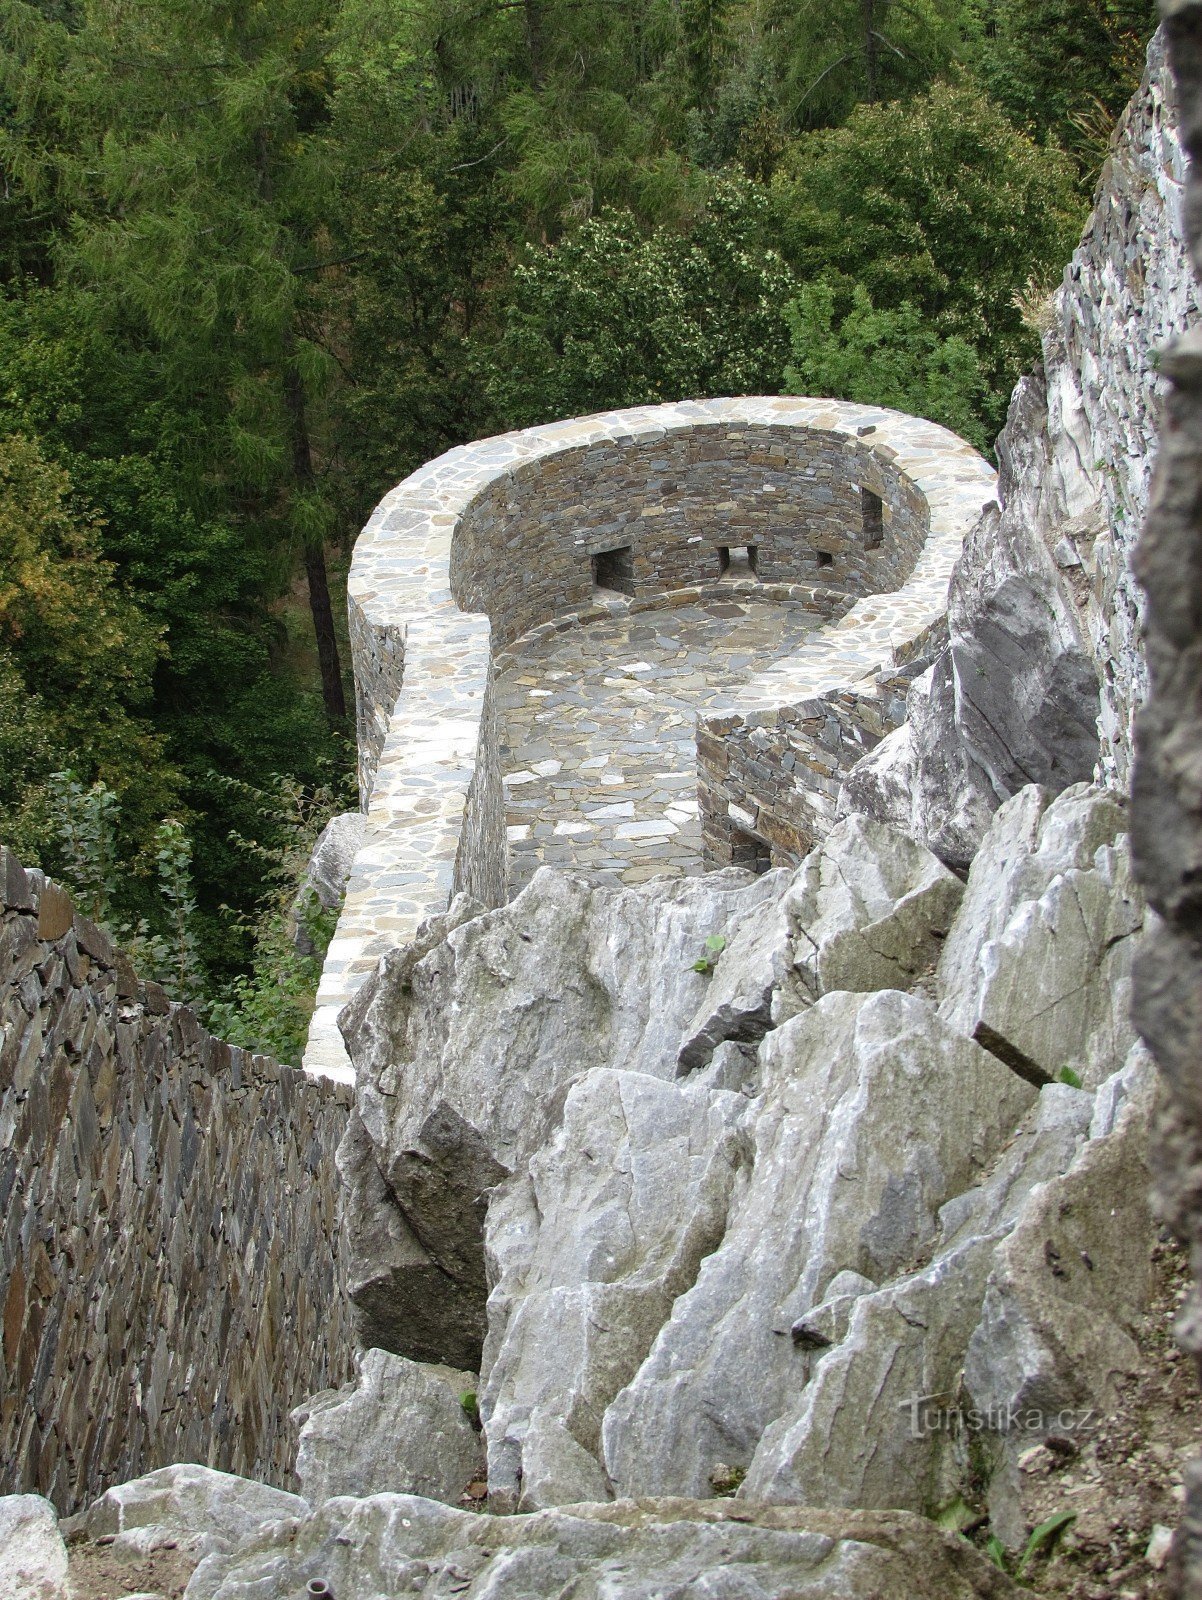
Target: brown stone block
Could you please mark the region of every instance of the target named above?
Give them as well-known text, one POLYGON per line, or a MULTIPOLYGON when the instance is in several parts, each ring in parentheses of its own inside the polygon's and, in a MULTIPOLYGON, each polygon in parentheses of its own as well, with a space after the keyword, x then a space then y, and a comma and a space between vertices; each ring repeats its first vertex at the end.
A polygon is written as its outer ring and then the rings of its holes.
POLYGON ((57 884, 47 880, 40 895, 38 910, 38 937, 47 942, 53 942, 63 937, 72 925, 74 910, 70 898, 57 884))

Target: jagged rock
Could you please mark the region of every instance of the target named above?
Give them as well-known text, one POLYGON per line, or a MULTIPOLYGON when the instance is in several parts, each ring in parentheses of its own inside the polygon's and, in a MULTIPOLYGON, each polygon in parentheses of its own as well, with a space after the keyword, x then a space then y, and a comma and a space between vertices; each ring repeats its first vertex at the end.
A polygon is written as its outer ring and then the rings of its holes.
POLYGON ((610 1065, 673 1078, 685 1029, 697 1011, 711 978, 693 970, 710 937, 732 940, 737 928, 780 897, 787 876, 780 871, 757 878, 735 870, 633 890, 601 887, 544 869, 510 905, 482 916, 457 905, 421 932, 416 948, 387 957, 344 1014, 343 1031, 358 1074, 357 1117, 339 1157, 351 1218, 351 1290, 374 1343, 412 1357, 475 1367, 486 1289, 482 1239, 488 1192, 527 1163, 559 1121, 568 1089, 589 1070, 610 1065))
POLYGON ((306 882, 311 885, 323 907, 330 910, 340 903, 357 853, 363 844, 367 819, 360 810, 333 815, 322 831, 313 849, 306 876, 306 882))
POLYGON ((695 1286, 679 1298, 638 1374, 609 1407, 603 1427, 605 1464, 617 1491, 708 1493, 714 1463, 747 1466, 766 1427, 783 1413, 802 1379, 806 1357, 791 1335, 793 1325, 822 1301, 835 1274, 853 1270, 879 1283, 896 1275, 936 1241, 938 1208, 972 1182, 1016 1126, 1036 1092, 984 1051, 947 1028, 926 1001, 894 991, 866 996, 835 992, 767 1037, 760 1050, 764 1096, 755 1127, 755 1157, 749 1180, 731 1206, 732 1219, 720 1247, 704 1260, 695 1286))
POLYGON ((112 1536, 114 1544, 139 1556, 173 1544, 203 1553, 232 1549, 247 1542, 263 1524, 307 1515, 311 1508, 303 1498, 272 1487, 196 1464, 172 1465, 110 1489, 89 1507, 82 1520, 83 1531, 90 1540, 112 1536))
POLYGON ((962 883, 930 852, 896 830, 864 817, 852 816, 838 823, 821 846, 806 858, 786 894, 784 908, 791 937, 793 963, 773 1014, 781 1022, 824 994, 839 990, 863 992, 888 988, 905 989, 935 961, 964 891, 962 883))
POLYGON ((481 1407, 488 1442, 490 1503, 520 1510, 610 1497, 599 1458, 601 1421, 607 1405, 636 1372, 678 1296, 693 1283, 700 1262, 723 1237, 730 1194, 749 1149, 740 1125, 748 1104, 742 1096, 664 1082, 640 1074, 601 1070, 575 1085, 567 1097, 562 1126, 531 1164, 529 1176, 515 1177, 490 1205, 487 1242, 492 1278, 481 1407))
POLYGON ((681 1068, 690 1071, 705 1065, 719 1042, 750 1042, 834 989, 864 992, 887 987, 906 988, 934 962, 963 891, 963 885, 931 853, 894 828, 855 815, 841 821, 805 859, 780 899, 741 926, 718 962, 703 1003, 691 1023, 679 1057, 681 1068))
POLYGON ((309 1581, 323 1578, 336 1596, 473 1594, 484 1597, 554 1600, 566 1594, 644 1600, 669 1596, 730 1600, 877 1600, 879 1596, 931 1595, 943 1600, 1004 1600, 1021 1592, 964 1540, 942 1531, 926 1519, 899 1513, 867 1513, 675 1500, 644 1500, 503 1518, 483 1517, 413 1497, 388 1495, 359 1501, 332 1500, 299 1525, 262 1535, 235 1557, 210 1557, 195 1571, 185 1600, 293 1600, 309 1581))
POLYGON ((1092 1095, 1057 1083, 1045 1089, 982 1181, 947 1202, 939 1213, 939 1237, 928 1264, 881 1288, 870 1287, 842 1308, 832 1295, 807 1318, 830 1328, 831 1345, 810 1351, 807 1366, 777 1419, 764 1431, 740 1494, 786 1502, 872 1506, 897 1505, 924 1511, 952 1501, 969 1476, 965 1435, 959 1423, 960 1376, 968 1343, 976 1328, 996 1248, 1013 1228, 1034 1190, 1067 1169, 1085 1138, 1093 1110, 1092 1095))
POLYGON ((945 650, 912 686, 907 697, 905 722, 851 769, 839 790, 837 815, 861 813, 890 824, 923 843, 943 861, 958 871, 967 869, 997 807, 999 798, 984 770, 973 760, 955 727, 955 686, 950 652, 945 650))
POLYGON ((1024 1445, 1091 1426, 1088 1419, 1114 1403, 1116 1378, 1138 1371, 1142 1360, 1133 1332, 1147 1301, 1154 1228, 1148 1203, 1148 1130, 1156 1077, 1147 1054, 1138 1046, 1121 1077, 1125 1102, 1110 1132, 1089 1141, 1067 1172, 1035 1190, 1010 1234, 996 1248, 980 1321, 968 1346, 963 1378, 975 1408, 991 1415, 1019 1419, 1009 1430, 1001 1429, 1002 1459, 990 1487, 991 1524, 1007 1542, 1018 1543, 1025 1532, 1016 1488, 1017 1458, 1024 1445))
POLYGON ((1004 796, 1033 781, 1057 790, 1090 778, 1098 755, 1099 674, 1092 655, 1088 633, 1065 575, 1059 570, 1039 529, 1040 500, 1049 454, 1046 392, 1040 379, 1028 378, 1016 385, 1003 434, 998 439, 1000 511, 987 511, 969 535, 949 588, 949 639, 956 690, 956 728, 971 758, 985 771, 997 795, 1004 796))
POLYGON ((945 945, 937 973, 942 1016, 1035 1082, 1052 1081, 1067 1065, 1091 1088, 1122 1066, 1134 1038, 1128 1018, 1134 943, 1143 921, 1142 899, 1130 880, 1122 806, 1107 792, 1077 785, 1049 804, 1047 791, 1031 786, 1012 798, 999 812, 971 872, 965 898, 945 945))
POLYGON ((1075 784, 1056 797, 1046 788, 1029 784, 997 810, 969 872, 964 897, 946 939, 937 970, 941 1016, 971 1035, 981 980, 981 951, 1000 936, 1020 906, 1039 899, 1058 875, 1071 869, 1089 869, 1099 848, 1113 844, 1127 825, 1122 800, 1108 790, 1075 784))
POLYGON ((293 1422, 300 1428, 296 1470, 305 1497, 313 1506, 340 1494, 361 1497, 384 1492, 408 1493, 452 1503, 458 1502, 468 1484, 484 1475, 484 1443, 464 1408, 464 1396, 474 1396, 479 1385, 476 1375, 439 1366, 418 1364, 376 1348, 359 1355, 357 1379, 339 1390, 323 1392, 293 1413, 293 1422))
POLYGON ((302 955, 312 955, 316 952, 306 924, 308 910, 315 904, 324 910, 335 910, 341 903, 356 855, 363 845, 367 819, 359 810, 334 815, 322 830, 316 842, 293 904, 292 921, 294 945, 302 955))
POLYGON ((59 1530, 55 1508, 39 1495, 0 1496, 0 1569, 3 1573, 3 1586, 7 1600, 69 1600, 67 1549, 59 1530))

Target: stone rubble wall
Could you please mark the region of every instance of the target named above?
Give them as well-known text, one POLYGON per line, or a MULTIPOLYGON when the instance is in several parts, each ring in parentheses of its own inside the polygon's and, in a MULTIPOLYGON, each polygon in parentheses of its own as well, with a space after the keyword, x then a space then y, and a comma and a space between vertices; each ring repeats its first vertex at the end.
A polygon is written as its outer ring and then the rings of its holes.
POLYGON ((285 1485, 295 1444, 288 1413, 309 1394, 350 1376, 352 1335, 344 1288, 334 1155, 352 1104, 348 1090, 217 1041, 154 983, 141 983, 104 933, 74 910, 66 893, 0 850, 0 1492, 37 1491, 67 1514, 116 1483, 165 1464, 191 1460, 285 1485))
POLYGON ((1131 722, 1146 693, 1146 665, 1141 643, 1142 599, 1130 558, 1149 503, 1150 485, 1166 385, 1159 366, 1163 346, 1198 316, 1198 288, 1188 262, 1183 209, 1187 157, 1177 132, 1174 89, 1161 33, 1151 42, 1145 78, 1116 127, 1089 221, 1055 296, 1043 342, 1050 450, 1042 519, 1051 527, 1064 524, 1090 574, 1084 617, 1101 682, 1099 777, 1124 790, 1131 784, 1131 722))
POLYGON ((1093 777, 1122 792, 1130 784, 1131 720, 1146 691, 1139 590, 1131 565, 1132 545, 1148 504, 1151 467, 1165 385, 1159 369, 1161 348, 1198 319, 1198 296, 1186 254, 1183 212, 1185 156, 1177 133, 1173 90, 1161 32, 1150 43, 1144 80, 1117 127, 1088 224, 1060 286, 1043 311, 1042 360, 1016 387, 998 444, 1000 513, 985 514, 970 532, 948 590, 948 643, 909 694, 906 720, 848 772, 837 813, 860 811, 901 827, 960 870, 967 866, 1000 804, 1030 781, 1058 790, 1093 777))
MULTIPOLYGON (((350 624, 356 674, 361 794, 368 826, 324 968, 304 1062, 306 1070, 349 1082, 352 1075, 336 1019, 387 950, 406 943, 461 890, 490 906, 505 900, 507 867, 495 718, 489 708, 493 655, 533 630, 584 623, 621 607, 663 603, 673 592, 702 592, 721 575, 721 549, 752 544, 765 597, 784 591, 826 620, 859 596, 835 629, 816 678, 809 658, 758 687, 750 726, 760 726, 768 709, 882 670, 888 675, 941 618, 948 576, 970 522, 994 495, 994 472, 968 445, 940 427, 881 408, 802 398, 747 398, 639 408, 535 428, 457 448, 420 469, 383 499, 358 540, 349 581, 350 624), (624 600, 592 586, 592 555, 629 548, 634 595, 624 600), (879 537, 866 526, 864 490, 882 501, 879 537)), ((702 763, 710 814, 721 814, 726 795, 702 763)))

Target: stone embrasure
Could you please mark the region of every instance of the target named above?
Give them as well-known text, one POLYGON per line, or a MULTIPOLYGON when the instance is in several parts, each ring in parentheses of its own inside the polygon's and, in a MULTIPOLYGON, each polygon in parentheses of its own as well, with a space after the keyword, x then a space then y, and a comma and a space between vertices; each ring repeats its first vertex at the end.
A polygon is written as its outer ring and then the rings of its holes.
POLYGON ((337 931, 327 956, 304 1064, 309 1071, 350 1079, 336 1017, 386 950, 405 943, 460 890, 486 905, 502 904, 510 886, 492 653, 532 633, 560 631, 674 599, 702 603, 723 576, 741 572, 760 597, 810 611, 817 631, 799 630, 752 683, 702 722, 698 735, 703 829, 710 863, 766 857, 795 861, 816 830, 813 812, 830 813, 843 769, 899 720, 907 683, 938 640, 949 574, 968 529, 995 492, 995 473, 973 449, 941 427, 882 408, 813 399, 752 397, 640 408, 536 428, 454 449, 414 474, 383 500, 358 541, 348 587, 355 662, 361 794, 368 821, 337 931), (797 740, 775 730, 798 720, 813 722, 813 761, 797 761, 797 740), (822 754, 833 734, 849 753, 822 754))

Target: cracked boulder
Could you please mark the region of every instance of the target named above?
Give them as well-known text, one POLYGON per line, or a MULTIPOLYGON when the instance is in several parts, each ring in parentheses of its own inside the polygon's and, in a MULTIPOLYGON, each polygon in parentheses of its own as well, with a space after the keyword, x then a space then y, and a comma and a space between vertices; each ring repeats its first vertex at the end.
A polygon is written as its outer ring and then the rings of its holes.
POLYGON ((747 1468, 767 1427, 785 1411, 803 1378, 806 1358, 791 1334, 794 1325, 823 1303, 837 1274, 853 1272, 876 1283, 895 1277, 933 1246, 940 1206, 973 1183, 1016 1127, 1036 1092, 996 1059, 949 1028, 926 1001, 894 991, 869 994, 832 993, 770 1035, 760 1048, 764 1094, 754 1126, 754 1157, 749 1177, 732 1199, 730 1223, 720 1246, 702 1262, 695 1286, 679 1298, 638 1373, 609 1407, 603 1427, 605 1464, 617 1493, 664 1492, 707 1495, 718 1469, 747 1468))
POLYGON ((943 1600, 1006 1600, 1023 1592, 965 1541, 939 1529, 930 1521, 902 1513, 854 1512, 662 1499, 583 1506, 506 1518, 483 1517, 410 1496, 385 1495, 357 1501, 333 1500, 299 1524, 261 1535, 233 1557, 210 1557, 195 1571, 185 1600, 291 1600, 317 1579, 337 1596, 470 1594, 484 1600, 556 1600, 565 1595, 623 1600, 659 1600, 668 1595, 723 1600, 877 1600, 879 1596, 931 1595, 943 1600))
POLYGON ((4 1592, 8 1600, 69 1600, 67 1549, 59 1530, 55 1508, 43 1497, 33 1494, 0 1496, 0 1560, 3 1564, 4 1592))
POLYGON ((1078 785, 1049 804, 1047 792, 1031 786, 1014 797, 999 812, 971 872, 965 897, 947 940, 937 975, 943 1016, 1035 1083, 1053 1081, 1067 1066, 1091 1089, 1123 1065, 1135 1037, 1128 1017, 1135 941, 1143 923, 1143 900, 1131 881, 1123 809, 1107 792, 1078 785))
POLYGON ((305 1497, 313 1506, 340 1494, 361 1497, 384 1492, 410 1493, 451 1503, 459 1502, 469 1484, 484 1475, 483 1439, 469 1414, 478 1386, 476 1375, 436 1365, 421 1365, 376 1348, 359 1353, 357 1379, 339 1390, 320 1393, 291 1415, 300 1431, 296 1470, 305 1497))
POLYGON ((360 1339, 411 1357, 475 1369, 478 1363, 486 1294, 483 1236, 488 1193, 528 1162, 559 1123, 571 1085, 591 1070, 617 1066, 662 1078, 675 1078, 683 1035, 703 1000, 711 977, 694 969, 711 938, 731 943, 738 928, 761 917, 783 891, 788 876, 780 871, 757 878, 735 870, 635 890, 597 886, 544 868, 510 905, 484 915, 469 901, 423 927, 415 945, 390 954, 343 1014, 343 1030, 357 1073, 356 1111, 338 1158, 347 1194, 351 1292, 360 1313, 360 1339))
POLYGON ((533 1161, 528 1176, 514 1177, 490 1205, 487 1245, 495 1287, 490 1296, 481 1408, 488 1444, 490 1505, 521 1510, 610 1497, 609 1485, 600 1461, 600 1429, 606 1407, 637 1371, 677 1297, 692 1285, 701 1261, 722 1239, 730 1197, 750 1149, 741 1125, 748 1102, 741 1096, 606 1069, 592 1073, 569 1091, 561 1127, 533 1161))
POLYGON ((983 768, 974 760, 956 731, 954 714, 955 684, 950 651, 945 650, 914 684, 907 695, 906 720, 851 769, 841 786, 836 809, 840 817, 859 812, 895 827, 924 844, 943 861, 960 871, 968 868, 998 806, 998 797, 983 768))
POLYGON ((119 1548, 140 1556, 175 1546, 204 1553, 233 1549, 249 1540, 265 1524, 307 1515, 311 1507, 303 1498, 258 1482, 196 1464, 171 1465, 107 1490, 78 1520, 88 1540, 110 1539, 119 1548))
POLYGON ((834 990, 865 992, 882 988, 907 988, 934 964, 964 888, 933 854, 893 828, 857 815, 838 823, 797 869, 782 897, 741 926, 721 957, 679 1054, 681 1068, 690 1071, 708 1064, 716 1047, 724 1041, 754 1042, 767 1030, 834 990))

